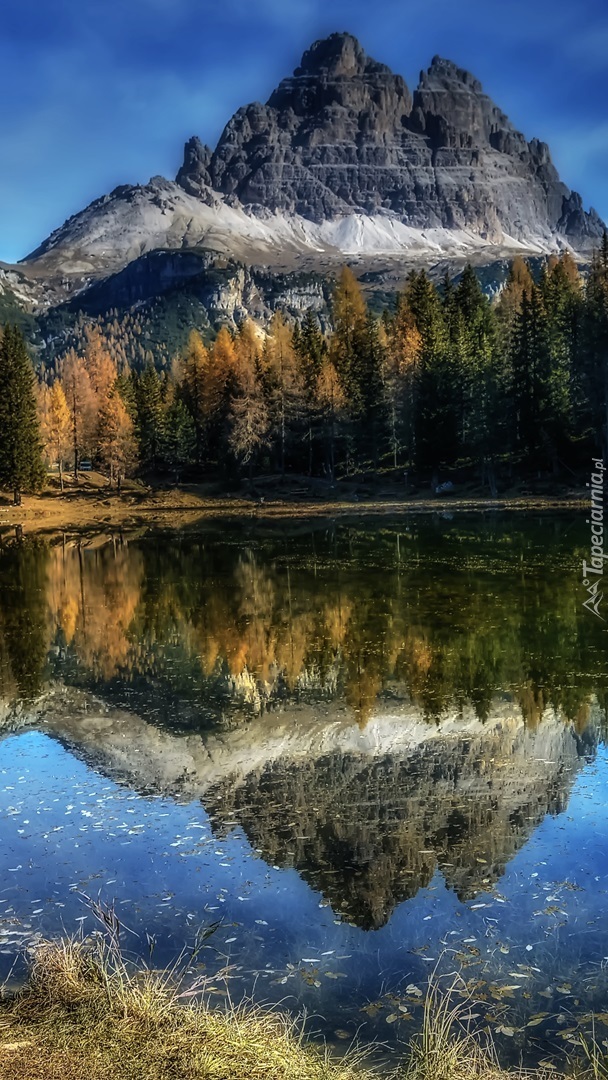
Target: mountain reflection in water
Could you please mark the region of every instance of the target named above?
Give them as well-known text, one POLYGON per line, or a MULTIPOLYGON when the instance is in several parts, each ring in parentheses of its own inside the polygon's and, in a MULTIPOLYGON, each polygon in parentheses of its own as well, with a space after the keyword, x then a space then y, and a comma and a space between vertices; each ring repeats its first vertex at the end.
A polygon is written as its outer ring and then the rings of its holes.
MULTIPOLYGON (((340 925, 383 936, 402 907, 442 887, 462 906, 490 893, 498 906, 510 866, 549 815, 560 815, 603 738, 606 713, 606 630, 581 607, 580 572, 586 536, 572 520, 541 517, 487 521, 411 519, 408 523, 307 529, 225 527, 221 531, 55 542, 4 539, 0 551, 0 734, 38 729, 98 774, 145 798, 205 809, 218 857, 237 832, 270 868, 296 872, 340 925)), ((358 1011, 381 980, 379 971, 347 980, 333 998, 358 1011)), ((152 900, 141 895, 136 925, 151 931, 152 900)), ((166 857, 166 841, 151 833, 152 860, 166 857)), ((274 941, 271 960, 280 967, 290 949, 274 941)), ((163 887, 179 894, 167 862, 163 887)), ((53 863, 53 882, 73 877, 53 863)), ((484 923, 489 939, 499 927, 495 916, 484 923)), ((588 958, 579 951, 576 964, 582 973, 588 958)), ((118 873, 104 862, 99 875, 118 873)), ((268 925, 261 901, 259 927, 268 925)), ((467 965, 474 947, 463 945, 467 965)))

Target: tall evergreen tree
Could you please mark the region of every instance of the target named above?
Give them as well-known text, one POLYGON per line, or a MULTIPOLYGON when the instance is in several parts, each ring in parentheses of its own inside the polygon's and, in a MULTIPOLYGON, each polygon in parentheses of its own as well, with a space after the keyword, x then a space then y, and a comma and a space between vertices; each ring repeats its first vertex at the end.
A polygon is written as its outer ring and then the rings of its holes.
POLYGON ((581 423, 584 406, 582 399, 582 374, 579 363, 582 322, 583 300, 580 276, 572 257, 567 253, 559 259, 552 259, 542 277, 541 290, 547 321, 547 368, 545 374, 545 404, 544 433, 553 467, 557 471, 559 456, 564 454, 581 423))
POLYGON ((550 368, 548 322, 540 288, 534 284, 531 290, 524 292, 520 312, 516 320, 512 345, 512 391, 516 420, 517 445, 529 462, 538 461, 537 455, 543 448, 543 436, 547 414, 547 374, 550 368))
POLYGON ((413 459, 417 381, 422 342, 422 337, 417 327, 415 318, 405 295, 401 294, 398 299, 395 315, 387 324, 387 341, 384 357, 383 379, 389 431, 389 443, 395 468, 402 463, 402 454, 408 462, 413 459))
POLYGON ((14 505, 20 505, 22 492, 37 492, 42 488, 45 476, 41 439, 34 385, 35 381, 34 374, 22 334, 17 327, 6 325, 0 341, 0 486, 13 491, 14 505))
POLYGON ((354 417, 359 413, 362 404, 361 395, 362 373, 360 363, 360 355, 364 348, 367 324, 367 308, 360 285, 352 271, 346 266, 341 274, 334 293, 332 307, 332 319, 334 330, 331 345, 331 358, 346 393, 351 413, 354 417))
POLYGON ((352 370, 356 387, 356 400, 358 407, 354 417, 356 426, 356 444, 360 463, 370 458, 374 468, 377 469, 384 448, 387 444, 389 426, 383 380, 383 372, 385 368, 386 336, 374 314, 368 313, 360 337, 356 360, 352 370))
POLYGON ((142 465, 153 470, 158 469, 161 460, 165 429, 165 408, 161 380, 155 368, 148 364, 136 382, 136 427, 139 444, 139 452, 142 465))
POLYGON ((431 468, 435 479, 441 464, 455 460, 456 434, 449 335, 440 298, 437 290, 423 270, 418 274, 412 273, 408 279, 405 296, 414 317, 421 340, 416 395, 415 438, 415 453, 417 464, 423 468, 431 468))
POLYGON ((196 456, 196 431, 193 419, 184 404, 178 396, 174 394, 168 404, 163 431, 162 457, 167 466, 175 472, 176 480, 178 483, 183 469, 194 461, 196 456))
POLYGON ((468 263, 454 292, 455 324, 452 334, 452 369, 454 399, 457 404, 456 426, 459 452, 465 459, 472 457, 480 461, 482 473, 489 479, 491 490, 494 486, 492 456, 497 419, 496 410, 497 381, 496 359, 497 343, 495 314, 472 267, 468 263))
POLYGON ((605 232, 602 247, 593 260, 586 287, 582 350, 582 366, 591 435, 596 453, 601 449, 605 460, 608 460, 608 233, 605 232))
POLYGON ((318 378, 327 352, 327 343, 321 331, 316 315, 309 308, 301 324, 296 323, 294 330, 293 347, 299 360, 304 390, 304 420, 306 432, 305 437, 308 447, 308 474, 312 475, 313 468, 315 433, 319 417, 319 406, 316 394, 318 378))

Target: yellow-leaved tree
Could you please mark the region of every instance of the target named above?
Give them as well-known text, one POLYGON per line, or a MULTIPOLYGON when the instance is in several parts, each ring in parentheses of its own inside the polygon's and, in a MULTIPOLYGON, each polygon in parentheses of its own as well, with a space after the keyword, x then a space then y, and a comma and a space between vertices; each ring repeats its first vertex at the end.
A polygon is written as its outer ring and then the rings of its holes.
POLYGON ((70 412, 62 385, 58 379, 51 386, 45 385, 40 386, 39 401, 40 407, 41 431, 47 457, 51 463, 57 462, 59 472, 60 486, 62 493, 64 489, 64 464, 70 449, 71 441, 71 423, 70 412))
POLYGON ((239 330, 235 343, 236 359, 229 415, 229 433, 228 442, 233 455, 243 464, 248 464, 250 477, 252 476, 255 457, 263 446, 268 445, 269 413, 262 386, 258 348, 258 341, 254 325, 248 320, 239 330))
POLYGON ((333 484, 335 478, 336 450, 336 431, 339 421, 345 410, 347 401, 345 392, 340 378, 332 361, 327 357, 323 360, 317 381, 316 396, 322 419, 325 436, 327 467, 333 484))
POLYGON ((100 411, 98 421, 98 453, 104 465, 108 468, 110 487, 116 482, 117 490, 120 494, 123 479, 135 468, 137 461, 137 445, 133 422, 116 388, 108 396, 100 411))
POLYGON ((279 457, 281 476, 285 475, 286 449, 291 434, 299 419, 303 416, 305 407, 305 385, 294 348, 292 330, 278 311, 271 321, 269 334, 266 341, 265 356, 266 376, 270 392, 271 418, 272 428, 279 445, 279 457))
POLYGON ((95 398, 84 359, 71 349, 59 366, 58 373, 70 415, 70 440, 73 457, 74 479, 78 480, 80 462, 85 453, 92 452, 94 438, 95 416, 95 398))

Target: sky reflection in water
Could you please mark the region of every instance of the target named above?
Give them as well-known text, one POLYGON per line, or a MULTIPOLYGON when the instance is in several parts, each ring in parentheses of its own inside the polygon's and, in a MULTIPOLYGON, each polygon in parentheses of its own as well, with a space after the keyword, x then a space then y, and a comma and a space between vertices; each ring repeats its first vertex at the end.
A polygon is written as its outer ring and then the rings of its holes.
POLYGON ((535 521, 511 538, 502 526, 421 526, 410 541, 391 529, 285 538, 182 538, 160 554, 155 540, 77 550, 7 548, 0 557, 4 694, 11 728, 0 745, 0 972, 10 971, 20 947, 43 935, 94 929, 94 920, 80 893, 116 901, 126 949, 147 955, 147 933, 155 938, 154 962, 170 963, 203 925, 222 919, 200 956, 209 974, 230 964, 230 994, 252 993, 316 1015, 311 1024, 333 1038, 407 1039, 420 1018, 420 992, 433 969, 460 972, 479 1001, 477 1022, 504 1033, 498 1040, 530 1061, 568 1049, 593 1010, 608 1020, 605 972, 608 955, 607 761, 602 707, 586 704, 592 693, 604 702, 604 632, 578 610, 576 539, 561 526, 535 521), (30 728, 22 727, 33 702, 52 685, 55 689, 30 728), (43 663, 25 661, 18 635, 39 645, 43 663))

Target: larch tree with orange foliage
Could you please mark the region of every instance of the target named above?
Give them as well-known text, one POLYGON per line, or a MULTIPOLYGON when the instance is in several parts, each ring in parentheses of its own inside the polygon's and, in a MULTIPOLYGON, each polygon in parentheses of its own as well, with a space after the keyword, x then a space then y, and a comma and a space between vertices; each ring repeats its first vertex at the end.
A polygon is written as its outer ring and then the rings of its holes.
POLYGON ((95 421, 95 399, 88 372, 83 358, 77 355, 74 350, 70 350, 59 366, 58 373, 70 415, 70 440, 73 457, 74 480, 78 482, 80 462, 85 454, 91 450, 93 441, 95 421))
POLYGON ((208 351, 198 331, 192 330, 189 336, 188 343, 180 367, 178 378, 180 379, 185 402, 194 422, 196 435, 196 457, 198 462, 202 463, 204 456, 206 417, 205 401, 207 376, 209 359, 208 351))
POLYGON ((109 401, 113 394, 118 374, 116 364, 107 349, 104 341, 98 330, 94 329, 88 333, 88 339, 84 359, 92 390, 95 416, 94 426, 95 432, 95 453, 100 455, 101 447, 101 435, 102 417, 107 410, 109 401))
POLYGON ((269 392, 273 433, 278 443, 281 476, 285 476, 286 452, 288 442, 305 410, 305 389, 303 376, 298 366, 297 357, 294 347, 292 331, 280 313, 276 313, 272 320, 265 347, 265 370, 269 392))
POLYGON ((52 386, 41 385, 39 393, 41 432, 47 456, 52 463, 57 462, 59 472, 60 488, 64 492, 64 464, 70 449, 71 441, 71 418, 65 395, 60 381, 56 379, 52 386))
POLYGON ((116 482, 117 490, 120 495, 122 480, 134 469, 137 461, 137 445, 133 423, 118 392, 114 390, 109 395, 100 411, 98 425, 98 450, 102 463, 108 468, 110 488, 116 482))
POLYGON ((209 452, 218 462, 222 457, 227 424, 231 393, 235 385, 237 366, 237 351, 233 337, 227 328, 221 328, 210 351, 205 399, 205 415, 209 452))
POLYGON ((345 392, 333 362, 327 357, 323 360, 317 382, 317 398, 324 426, 327 456, 327 467, 332 483, 335 479, 336 457, 336 438, 337 428, 345 410, 347 401, 345 392))
POLYGON ((254 326, 248 321, 241 327, 235 343, 236 347, 236 365, 234 375, 234 387, 231 399, 229 415, 229 432, 228 441, 230 450, 238 462, 249 465, 249 474, 251 480, 254 461, 261 448, 269 444, 269 434, 270 420, 262 383, 257 345, 257 339, 254 326))

